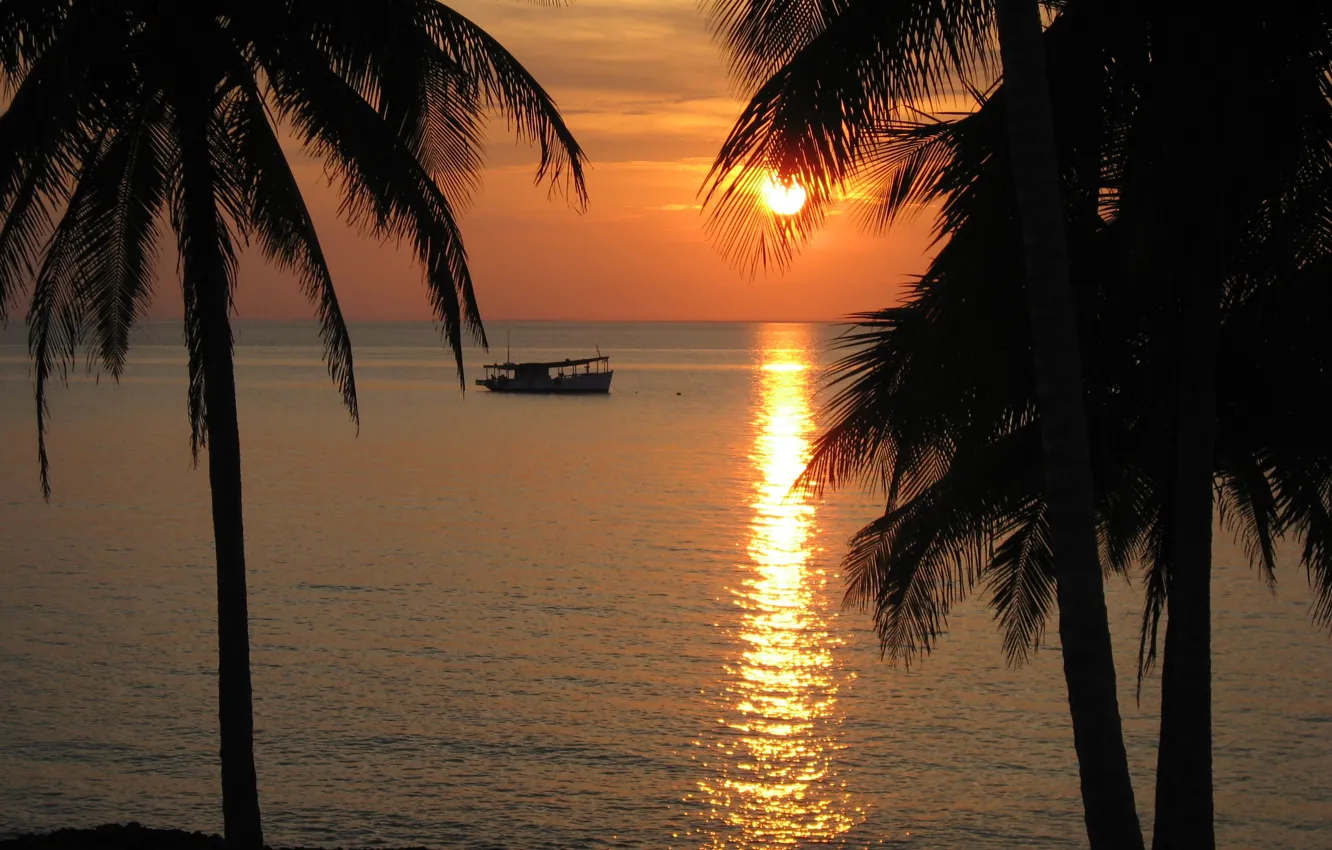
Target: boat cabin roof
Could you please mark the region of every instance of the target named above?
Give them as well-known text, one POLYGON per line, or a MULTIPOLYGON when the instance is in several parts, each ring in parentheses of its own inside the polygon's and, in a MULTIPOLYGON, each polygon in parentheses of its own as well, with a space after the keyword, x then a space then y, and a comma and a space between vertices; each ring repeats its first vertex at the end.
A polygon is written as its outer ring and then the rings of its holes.
POLYGON ((529 369, 541 368, 570 367, 610 361, 608 355, 577 359, 566 359, 561 361, 516 363, 512 362, 489 364, 484 368, 491 368, 507 370, 512 370, 520 368, 529 369))

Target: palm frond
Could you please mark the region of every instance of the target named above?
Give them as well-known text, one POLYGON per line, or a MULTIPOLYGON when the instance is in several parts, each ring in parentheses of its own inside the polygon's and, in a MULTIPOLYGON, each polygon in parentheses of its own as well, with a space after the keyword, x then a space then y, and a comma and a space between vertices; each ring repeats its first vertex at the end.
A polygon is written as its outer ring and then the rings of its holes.
MULTIPOLYGON (((20 49, 26 63, 20 86, 0 118, 0 322, 7 320, 9 303, 26 282, 36 274, 41 251, 57 217, 68 202, 73 182, 100 135, 97 128, 116 121, 113 114, 123 94, 114 87, 125 60, 122 52, 108 59, 106 39, 115 36, 117 17, 104 8, 112 4, 82 4, 72 22, 58 29, 58 34, 35 35, 33 44, 20 49)), ((21 9, 5 6, 13 14, 21 9)))
POLYGON ((947 618, 952 606, 963 599, 981 566, 965 556, 975 550, 968 546, 932 545, 935 539, 909 540, 899 527, 912 510, 918 510, 923 506, 912 504, 887 514, 854 535, 843 563, 848 585, 845 604, 873 613, 882 653, 889 659, 905 663, 908 667, 930 652, 947 625, 947 618))
POLYGON ((991 604, 1001 628, 1004 652, 1010 665, 1020 666, 1039 648, 1055 599, 1055 584, 1044 502, 1033 500, 1026 508, 1013 514, 1013 527, 999 530, 1000 540, 986 569, 988 585, 992 593, 991 604))
MULTIPOLYGON (((413 145, 427 169, 455 180, 471 180, 470 170, 480 139, 471 100, 499 110, 519 139, 537 145, 540 153, 536 182, 549 181, 553 190, 567 193, 579 209, 586 207, 585 155, 564 122, 553 100, 529 73, 498 41, 454 9, 433 0, 364 0, 339 6, 318 0, 288 0, 292 11, 279 19, 261 5, 247 31, 256 42, 270 40, 274 29, 284 29, 295 39, 315 47, 325 58, 324 64, 381 113, 393 129, 413 145)), ((445 182, 445 190, 455 204, 462 202, 463 183, 445 182)))
POLYGON ((1297 453, 1275 468, 1273 473, 1282 509, 1283 522, 1295 535, 1303 540, 1299 564, 1305 569, 1313 596, 1310 615, 1318 627, 1332 632, 1332 460, 1324 449, 1320 457, 1297 453))
POLYGON ((484 103, 479 84, 437 44, 431 29, 434 3, 406 0, 376 3, 373 12, 355 15, 355 5, 293 0, 289 8, 277 9, 260 4, 244 7, 254 17, 241 17, 237 28, 243 33, 260 29, 270 41, 276 32, 285 32, 285 38, 308 44, 322 57, 322 64, 345 81, 365 101, 375 109, 388 128, 405 140, 434 180, 457 207, 466 203, 479 185, 483 143, 481 122, 484 103))
MULTIPOLYGON (((1251 559, 1257 561, 1271 584, 1276 539, 1292 536, 1302 543, 1301 562, 1313 591, 1312 619, 1320 628, 1332 628, 1332 565, 1329 561, 1329 495, 1332 491, 1332 448, 1328 445, 1320 395, 1309 388, 1324 385, 1332 373, 1332 354, 1324 343, 1323 317, 1332 306, 1332 220, 1312 198, 1321 192, 1323 210, 1332 212, 1332 154, 1296 154, 1305 162, 1279 191, 1289 203, 1261 204, 1241 244, 1233 246, 1244 280, 1230 289, 1218 371, 1228 377, 1220 386, 1219 449, 1223 517, 1237 523, 1251 559), (1302 261, 1291 261, 1307 249, 1302 261)), ((1332 119, 1331 100, 1323 108, 1332 119)), ((1318 147, 1310 139, 1301 144, 1318 147)))
POLYGON ((78 348, 83 340, 86 302, 84 295, 87 274, 80 262, 89 241, 88 223, 96 219, 97 191, 103 183, 98 174, 108 160, 107 152, 116 146, 111 133, 103 133, 84 162, 68 205, 44 247, 41 264, 37 271, 29 313, 29 350, 34 362, 34 396, 37 417, 39 473, 43 497, 49 501, 51 493, 46 437, 49 413, 47 386, 53 373, 65 378, 76 361, 78 348))
MULTIPOLYGON (((1028 426, 981 443, 969 442, 952 456, 942 473, 854 536, 844 566, 848 579, 847 604, 872 611, 884 654, 909 664, 930 651, 946 626, 949 612, 995 569, 997 550, 1007 556, 1021 551, 1021 541, 1009 543, 1030 522, 1034 494, 1039 493, 1038 468, 1032 464, 1032 452, 1040 450, 1035 427, 1028 426)), ((1039 578, 1027 572, 1025 586, 1010 589, 1000 614, 1007 635, 1023 641, 1037 637, 1030 609, 1042 596, 1039 578)), ((1033 547, 1020 567, 1035 570, 1044 562, 1033 547)), ((1000 566, 1012 568, 1012 561, 1001 561, 1000 566)))
POLYGON ((64 181, 47 162, 31 169, 13 193, 0 225, 0 324, 8 320, 8 305, 35 271, 35 261, 43 249, 52 225, 52 216, 67 203, 67 191, 64 181))
POLYGON ((1097 521, 1098 559, 1106 578, 1115 575, 1130 581, 1152 555, 1151 530, 1159 518, 1159 482, 1145 459, 1139 441, 1141 425, 1118 406, 1103 403, 1106 397, 1119 400, 1124 394, 1119 384, 1098 386, 1089 405, 1097 521))
POLYGON ((828 488, 837 489, 852 481, 861 480, 885 490, 894 489, 889 482, 901 480, 894 471, 901 467, 896 458, 897 446, 891 435, 892 393, 907 355, 897 344, 900 338, 896 333, 904 321, 909 321, 910 313, 902 308, 891 308, 880 311, 852 315, 854 323, 834 341, 835 348, 850 351, 831 366, 829 387, 836 391, 824 405, 822 416, 830 423, 815 440, 810 459, 795 485, 821 499, 828 488))
POLYGON ((751 86, 758 84, 777 70, 827 26, 829 21, 848 5, 838 0, 710 0, 706 7, 714 38, 722 45, 728 59, 732 78, 740 85, 751 86))
MULTIPOLYGON (((878 55, 887 60, 883 70, 894 78, 893 85, 911 101, 942 92, 945 87, 978 72, 992 69, 990 34, 992 7, 988 0, 970 0, 954 3, 943 0, 902 0, 887 5, 869 0, 710 0, 707 9, 714 33, 728 56, 733 76, 740 85, 753 86, 770 77, 846 16, 861 20, 874 29, 878 55)), ((852 49, 847 57, 854 60, 866 55, 852 49)))
POLYGON ((941 195, 947 169, 954 164, 957 121, 936 121, 925 123, 899 121, 888 124, 875 133, 864 154, 864 172, 860 182, 867 187, 869 196, 859 212, 863 222, 870 230, 885 230, 899 218, 916 213, 927 203, 941 195))
POLYGON ((536 143, 541 154, 535 181, 548 180, 552 188, 569 196, 578 209, 585 209, 588 201, 585 180, 586 156, 561 116, 554 101, 523 66, 493 37, 448 6, 431 0, 422 0, 429 11, 428 27, 443 51, 462 70, 468 83, 478 87, 487 103, 498 109, 521 140, 536 143))
POLYGON ((258 87, 248 80, 241 81, 243 92, 232 103, 225 119, 234 148, 234 157, 222 173, 244 193, 244 220, 251 223, 263 254, 280 269, 296 272, 303 293, 316 307, 326 366, 354 422, 359 425, 359 412, 355 384, 352 345, 323 250, 301 192, 267 114, 258 87))
POLYGON ((1250 563, 1259 569, 1267 585, 1274 590, 1276 583, 1276 541, 1282 532, 1279 506, 1271 485, 1271 464, 1260 457, 1235 457, 1222 458, 1218 471, 1217 502, 1221 525, 1241 538, 1250 563))
POLYGON ((80 223, 82 242, 77 260, 83 282, 80 296, 85 305, 86 337, 96 347, 104 368, 117 379, 125 367, 131 329, 151 304, 157 252, 157 224, 166 201, 169 134, 162 119, 160 104, 143 104, 136 119, 115 136, 100 159, 95 170, 80 181, 81 188, 87 184, 88 211, 80 223))
POLYGON ((1154 517, 1154 521, 1144 534, 1144 604, 1140 628, 1136 678, 1137 693, 1140 699, 1142 682, 1155 665, 1159 644, 1159 628, 1162 617, 1166 611, 1173 551, 1171 544, 1174 535, 1172 502, 1164 500, 1154 517))
POLYGON ((75 4, 74 0, 6 0, 0 7, 0 75, 3 79, 0 92, 10 94, 20 86, 30 65, 50 47, 57 37, 75 4))
MULTIPOLYGON (((990 7, 987 1, 952 3, 919 0, 887 4, 860 0, 829 10, 821 29, 788 54, 766 77, 739 116, 704 181, 703 196, 709 214, 707 228, 724 254, 751 272, 770 266, 782 269, 825 218, 828 207, 846 187, 874 131, 943 92, 950 82, 988 66, 990 7), (802 210, 794 216, 775 216, 757 203, 760 189, 771 176, 800 184, 809 195, 802 210)), ((744 44, 728 45, 736 54, 745 49, 744 44)), ((742 24, 722 24, 727 32, 742 24)))
POLYGON ((430 300, 455 357, 460 383, 462 379, 462 331, 464 324, 479 343, 486 344, 465 251, 452 206, 414 156, 407 142, 387 129, 377 114, 346 82, 311 60, 311 51, 288 47, 287 57, 277 50, 262 54, 279 56, 281 63, 266 68, 279 112, 296 127, 304 144, 320 158, 332 164, 343 193, 342 213, 353 223, 381 237, 409 240, 424 268, 430 300))
POLYGON ((829 425, 817 440, 801 484, 817 491, 859 479, 871 483, 898 480, 906 498, 917 489, 917 482, 933 480, 947 464, 954 448, 968 441, 992 439, 994 434, 1023 426, 1031 418, 1030 365, 1025 346, 1026 321, 1020 296, 1021 259, 1005 236, 1014 230, 1007 181, 995 173, 1003 164, 996 159, 963 182, 956 166, 949 167, 950 193, 943 226, 948 239, 926 275, 915 284, 906 306, 854 316, 858 321, 838 343, 851 352, 833 366, 833 393, 822 413, 829 425), (890 475, 889 469, 903 466, 899 456, 910 464, 890 475))

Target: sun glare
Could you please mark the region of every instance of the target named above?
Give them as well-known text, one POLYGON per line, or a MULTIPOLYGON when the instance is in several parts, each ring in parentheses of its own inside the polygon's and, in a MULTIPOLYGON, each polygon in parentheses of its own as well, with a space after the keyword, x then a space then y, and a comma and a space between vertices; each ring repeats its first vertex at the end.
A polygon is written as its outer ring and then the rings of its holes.
POLYGON ((700 850, 784 850, 812 845, 832 845, 864 818, 839 774, 839 688, 845 677, 833 652, 842 644, 825 609, 826 578, 817 556, 817 504, 792 487, 809 459, 815 423, 811 409, 813 340, 791 337, 789 330, 767 336, 759 380, 753 451, 752 517, 746 557, 739 565, 740 583, 732 592, 740 613, 721 691, 719 723, 726 731, 711 741, 714 751, 698 787, 708 820, 700 850))
POLYGON ((802 209, 807 197, 805 189, 795 181, 783 182, 774 175, 770 175, 763 190, 764 201, 774 214, 786 216, 794 215, 802 209))

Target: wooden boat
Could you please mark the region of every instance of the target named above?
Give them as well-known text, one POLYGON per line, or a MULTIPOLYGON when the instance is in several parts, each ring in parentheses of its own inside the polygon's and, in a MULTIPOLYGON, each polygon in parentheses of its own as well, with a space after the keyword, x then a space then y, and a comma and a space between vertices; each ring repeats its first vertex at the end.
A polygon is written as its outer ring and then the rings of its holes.
POLYGON ((596 357, 546 362, 515 363, 509 362, 485 365, 485 377, 477 380, 475 384, 496 392, 557 393, 608 393, 614 372, 609 366, 609 356, 600 355, 596 357))

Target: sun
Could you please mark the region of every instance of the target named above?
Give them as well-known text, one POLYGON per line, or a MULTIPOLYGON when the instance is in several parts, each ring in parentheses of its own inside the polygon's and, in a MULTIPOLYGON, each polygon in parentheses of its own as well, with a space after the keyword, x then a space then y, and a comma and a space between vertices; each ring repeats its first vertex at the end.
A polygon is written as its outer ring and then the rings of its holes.
POLYGON ((784 182, 778 179, 775 174, 770 174, 762 191, 764 201, 774 214, 785 216, 790 216, 800 212, 807 198, 807 194, 804 188, 793 180, 784 182))

